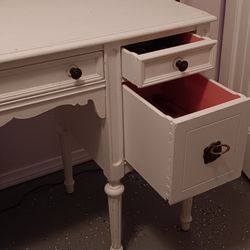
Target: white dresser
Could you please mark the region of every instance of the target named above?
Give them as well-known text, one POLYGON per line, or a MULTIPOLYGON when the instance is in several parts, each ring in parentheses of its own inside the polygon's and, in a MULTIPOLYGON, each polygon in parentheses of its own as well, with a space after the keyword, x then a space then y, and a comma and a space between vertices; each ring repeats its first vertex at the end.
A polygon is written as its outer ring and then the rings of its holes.
MULTIPOLYGON (((212 68, 214 64, 216 42, 208 37, 210 23, 216 18, 201 11, 171 0, 130 0, 126 1, 116 0, 99 1, 95 0, 70 1, 62 0, 45 1, 18 0, 5 0, 0 2, 0 124, 3 125, 14 118, 29 118, 56 107, 64 105, 89 105, 90 109, 84 129, 86 149, 103 170, 108 180, 105 190, 109 198, 110 221, 112 250, 121 250, 121 198, 124 188, 120 181, 128 169, 132 167, 165 199, 171 204, 183 201, 181 220, 183 230, 188 230, 192 219, 191 215, 192 197, 240 176, 245 147, 248 122, 249 99, 224 87, 218 83, 203 77, 199 73, 212 68)), ((72 192, 74 183, 71 170, 70 151, 66 144, 66 140, 62 140, 62 147, 65 171, 65 184, 68 192, 72 192)))

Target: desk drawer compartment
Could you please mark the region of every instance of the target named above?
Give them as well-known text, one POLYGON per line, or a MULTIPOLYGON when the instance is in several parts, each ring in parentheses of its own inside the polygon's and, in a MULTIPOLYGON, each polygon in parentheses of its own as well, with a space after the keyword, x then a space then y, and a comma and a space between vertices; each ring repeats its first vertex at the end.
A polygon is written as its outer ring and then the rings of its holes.
POLYGON ((16 99, 38 94, 51 93, 54 91, 60 91, 66 89, 80 88, 84 86, 89 86, 104 80, 103 51, 98 51, 96 52, 75 56, 37 63, 20 67, 0 70, 0 102, 12 101, 12 99, 16 99), (69 71, 74 68, 73 72, 69 71))
POLYGON ((213 67, 215 57, 214 49, 216 41, 208 38, 198 37, 200 36, 190 33, 183 34, 172 36, 151 41, 134 44, 126 46, 122 49, 122 76, 139 87, 143 87, 170 80, 207 70, 213 67))
POLYGON ((172 81, 167 84, 160 84, 140 89, 129 83, 123 84, 124 121, 125 160, 143 176, 148 182, 164 199, 168 199, 171 204, 193 196, 229 181, 240 176, 249 122, 249 99, 224 87, 215 81, 209 80, 200 75, 194 75, 172 81))

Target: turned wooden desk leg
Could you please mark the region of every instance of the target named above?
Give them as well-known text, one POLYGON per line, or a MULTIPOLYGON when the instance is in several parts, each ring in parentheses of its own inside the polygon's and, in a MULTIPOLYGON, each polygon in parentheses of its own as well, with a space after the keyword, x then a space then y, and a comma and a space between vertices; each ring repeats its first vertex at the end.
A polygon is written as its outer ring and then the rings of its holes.
POLYGON ((192 210, 192 206, 193 198, 190 198, 183 201, 182 202, 181 214, 180 218, 181 224, 181 229, 184 231, 188 231, 190 229, 192 220, 192 216, 191 214, 192 210))
POLYGON ((109 211, 110 221, 111 241, 111 246, 110 250, 122 250, 123 248, 121 244, 121 240, 122 222, 122 194, 124 191, 124 187, 121 183, 115 184, 111 184, 107 183, 105 187, 105 191, 108 196, 109 211))
POLYGON ((74 181, 73 176, 72 161, 71 144, 69 132, 65 129, 59 129, 58 132, 60 140, 60 143, 62 158, 64 170, 64 182, 65 188, 67 193, 73 193, 74 189, 74 181))

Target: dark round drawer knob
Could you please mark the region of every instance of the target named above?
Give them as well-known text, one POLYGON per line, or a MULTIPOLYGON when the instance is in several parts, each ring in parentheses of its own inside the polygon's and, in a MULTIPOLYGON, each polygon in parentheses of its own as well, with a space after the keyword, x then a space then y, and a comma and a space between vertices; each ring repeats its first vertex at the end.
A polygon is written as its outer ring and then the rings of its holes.
POLYGON ((188 66, 188 61, 184 60, 178 60, 176 63, 176 67, 178 68, 180 72, 182 72, 186 71, 189 65, 188 66))
POLYGON ((77 80, 81 78, 82 74, 82 72, 80 68, 76 67, 72 67, 69 71, 70 76, 74 79, 77 80))

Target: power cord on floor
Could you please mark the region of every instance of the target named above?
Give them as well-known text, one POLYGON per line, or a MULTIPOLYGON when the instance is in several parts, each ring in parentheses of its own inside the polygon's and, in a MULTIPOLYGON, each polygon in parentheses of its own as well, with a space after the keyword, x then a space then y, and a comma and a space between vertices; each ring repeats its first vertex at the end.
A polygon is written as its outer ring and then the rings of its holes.
MULTIPOLYGON (((0 215, 11 210, 16 208, 20 206, 22 203, 30 194, 35 193, 45 188, 51 188, 60 185, 64 183, 64 181, 59 181, 61 182, 49 183, 43 184, 32 189, 23 194, 16 204, 10 206, 2 209, 0 209, 0 215)), ((98 172, 102 170, 99 168, 90 168, 92 169, 87 169, 79 172, 75 174, 74 173, 74 178, 75 178, 82 174, 94 172, 98 172)))

